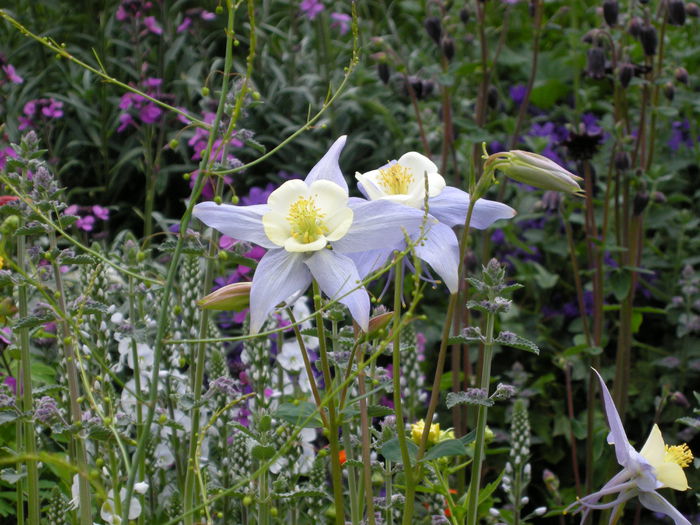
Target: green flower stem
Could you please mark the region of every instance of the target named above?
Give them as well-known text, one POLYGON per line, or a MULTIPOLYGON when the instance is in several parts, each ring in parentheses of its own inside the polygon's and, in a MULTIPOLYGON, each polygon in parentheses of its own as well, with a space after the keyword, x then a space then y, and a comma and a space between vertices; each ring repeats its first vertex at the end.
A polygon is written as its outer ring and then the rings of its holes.
MULTIPOLYGON (((78 399, 80 395, 79 388, 79 376, 76 364, 77 358, 69 324, 64 318, 59 324, 65 356, 67 377, 69 390, 69 396, 71 423, 78 426, 82 424, 82 417, 80 405, 78 399)), ((92 525, 92 504, 89 481, 86 475, 88 471, 88 462, 83 439, 78 435, 71 438, 71 456, 75 461, 80 472, 79 481, 79 513, 81 525, 92 525)), ((54 258, 51 262, 54 275, 58 307, 61 312, 67 312, 61 272, 57 262, 54 258)), ((57 250, 56 235, 54 231, 48 233, 51 251, 56 254, 57 250)))
POLYGON ((269 497, 268 476, 268 472, 266 468, 262 472, 258 480, 258 525, 270 525, 270 511, 269 513, 270 505, 269 497))
MULTIPOLYGON (((18 387, 18 396, 21 395, 22 409, 26 414, 31 414, 33 410, 33 400, 31 380, 31 369, 30 346, 28 327, 19 330, 21 377, 20 389, 18 387)), ((27 524, 34 525, 39 525, 39 506, 38 469, 36 460, 26 460, 27 476, 27 524)), ((36 456, 36 442, 33 422, 28 418, 23 424, 23 429, 21 433, 23 452, 30 456, 36 456)), ((18 287, 19 317, 24 318, 28 317, 28 306, 27 285, 23 282, 18 287)), ((17 239, 17 265, 24 270, 26 263, 26 239, 24 235, 19 235, 17 239)), ((20 492, 17 505, 22 504, 23 498, 20 492)), ((23 488, 24 483, 18 485, 23 488)))
MULTIPOLYGON (((484 451, 484 439, 487 417, 488 406, 479 405, 477 415, 476 438, 468 496, 467 525, 476 525, 478 521, 478 503, 481 473, 484 451)), ((481 372, 480 387, 488 395, 490 380, 490 376, 493 353, 493 337, 496 313, 490 312, 486 316, 486 327, 483 362, 483 367, 481 372)), ((493 294, 490 294, 489 300, 494 300, 493 294)))
MULTIPOLYGON (((334 497, 336 525, 345 525, 345 516, 342 475, 339 454, 338 425, 335 400, 331 395, 327 402, 328 416, 328 435, 331 458, 331 473, 334 497)), ((321 362, 325 386, 325 396, 333 392, 333 385, 328 357, 324 324, 323 320, 321 291, 315 278, 312 282, 314 304, 321 362)))
POLYGON ((393 514, 391 504, 392 499, 393 495, 392 476, 392 468, 391 461, 387 459, 385 462, 385 501, 387 508, 386 510, 385 521, 387 525, 393 525, 393 514))
POLYGON ((374 506, 373 497, 371 467, 370 450, 370 431, 369 418, 367 412, 366 386, 364 370, 362 370, 358 377, 358 388, 360 397, 359 406, 360 404, 361 442, 361 448, 363 468, 363 481, 365 497, 367 521, 368 525, 375 525, 374 506))
POLYGON ((329 425, 328 424, 326 413, 323 409, 321 399, 315 379, 313 371, 305 344, 298 325, 291 308, 286 308, 287 315, 289 316, 297 342, 300 348, 305 367, 314 399, 318 408, 324 427, 329 425))
POLYGON ((407 443, 401 395, 400 340, 401 318, 403 285, 403 256, 397 252, 394 261, 394 312, 392 332, 393 343, 392 364, 393 396, 397 435, 400 447, 405 479, 405 502, 402 523, 408 525, 412 523, 415 501, 415 480, 407 443))
MULTIPOLYGON (((361 517, 361 511, 360 506, 363 502, 359 496, 358 481, 356 475, 355 467, 350 466, 346 463, 345 467, 347 471, 348 479, 348 489, 350 501, 350 507, 351 521, 353 525, 359 525, 361 517)), ((347 459, 353 459, 353 450, 350 436, 351 434, 350 426, 346 423, 342 424, 343 444, 347 459)))

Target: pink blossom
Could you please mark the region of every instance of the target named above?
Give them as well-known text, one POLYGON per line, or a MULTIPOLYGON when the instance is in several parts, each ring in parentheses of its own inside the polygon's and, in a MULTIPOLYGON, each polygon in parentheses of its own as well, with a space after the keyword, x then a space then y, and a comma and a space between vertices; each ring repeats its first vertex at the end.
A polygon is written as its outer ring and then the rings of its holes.
POLYGON ((78 215, 79 209, 77 205, 70 205, 63 211, 64 215, 78 215))
POLYGON ((319 13, 324 10, 324 6, 321 0, 303 0, 300 4, 300 10, 304 16, 310 20, 314 20, 319 13))
POLYGON ((80 218, 75 223, 78 228, 88 232, 93 230, 95 222, 95 217, 91 215, 87 215, 80 218))
POLYGON ((23 78, 19 76, 16 72, 14 67, 10 64, 6 64, 2 66, 2 70, 7 78, 9 82, 18 84, 23 82, 23 78))
POLYGON ((117 129, 117 132, 120 133, 132 126, 137 125, 129 113, 123 113, 119 115, 119 120, 120 124, 117 129))
POLYGON ((331 26, 333 28, 338 28, 341 35, 345 34, 349 31, 352 18, 351 16, 343 13, 334 12, 330 16, 332 21, 331 26))
POLYGON ((176 31, 177 33, 181 33, 185 31, 191 26, 192 22, 191 18, 187 17, 185 17, 181 24, 177 27, 176 31))
POLYGON ((144 24, 149 31, 157 35, 162 35, 163 31, 162 27, 161 27, 153 16, 149 16, 144 18, 144 24))
POLYGON ((200 16, 203 20, 208 21, 214 20, 216 18, 216 14, 212 12, 204 10, 203 9, 200 16))
POLYGON ((158 121, 163 112, 159 107, 152 103, 148 104, 139 110, 139 117, 143 123, 148 124, 152 124, 158 121))
POLYGON ((98 218, 106 222, 109 218, 109 209, 98 205, 94 205, 93 207, 92 205, 92 213, 98 218))
POLYGON ((0 149, 0 169, 4 169, 6 165, 8 158, 17 158, 17 154, 13 148, 8 146, 0 149))

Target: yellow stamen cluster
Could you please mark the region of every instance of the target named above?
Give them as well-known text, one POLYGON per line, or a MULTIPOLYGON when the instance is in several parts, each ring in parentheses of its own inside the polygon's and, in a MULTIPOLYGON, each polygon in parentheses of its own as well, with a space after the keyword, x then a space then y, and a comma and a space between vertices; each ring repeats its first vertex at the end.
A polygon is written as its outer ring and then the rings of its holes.
POLYGON ((378 180, 388 194, 395 195, 408 194, 410 185, 415 179, 408 169, 398 164, 395 164, 386 169, 380 169, 378 180))
POLYGON ((673 446, 665 445, 666 454, 665 459, 666 462, 672 462, 677 464, 683 468, 685 468, 689 466, 693 460, 693 455, 687 444, 673 446))
POLYGON ((323 222, 324 215, 316 205, 313 197, 306 198, 300 197, 290 206, 287 220, 291 227, 291 234, 294 239, 301 243, 306 244, 316 241, 322 235, 329 232, 323 222))

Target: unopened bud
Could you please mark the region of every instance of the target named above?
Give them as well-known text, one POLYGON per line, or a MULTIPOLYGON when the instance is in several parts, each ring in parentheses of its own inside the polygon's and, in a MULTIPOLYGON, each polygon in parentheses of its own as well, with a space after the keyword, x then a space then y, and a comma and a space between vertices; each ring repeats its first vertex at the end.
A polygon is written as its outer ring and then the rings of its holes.
POLYGON ((490 156, 485 163, 485 169, 499 170, 514 180, 543 189, 576 194, 583 194, 582 190, 578 183, 582 179, 551 160, 541 155, 520 150, 514 150, 507 152, 501 152, 490 156))
POLYGON ((659 204, 663 204, 667 202, 667 198, 665 194, 662 192, 658 191, 654 191, 651 196, 652 201, 655 203, 659 204))
POLYGON ((668 4, 668 23, 671 25, 680 26, 684 25, 686 18, 686 11, 685 4, 683 0, 671 0, 668 4))
POLYGON ((649 193, 645 190, 640 190, 635 196, 633 202, 633 215, 640 216, 644 211, 648 204, 649 200, 649 193))
POLYGON ((390 71, 388 65, 384 62, 379 62, 377 65, 377 72, 380 79, 384 84, 388 83, 390 76, 390 71))
POLYGON ((248 282, 237 282, 221 287, 198 301, 197 302, 198 306, 203 309, 216 310, 228 310, 240 311, 249 306, 250 296, 250 292, 252 283, 248 282))
POLYGON ((587 55, 587 63, 586 72, 591 78, 598 79, 604 78, 605 74, 605 55, 603 49, 596 46, 589 49, 587 55))
POLYGON ((673 101, 673 100, 675 96, 675 87, 673 83, 671 82, 667 82, 664 86, 663 90, 664 94, 664 95, 669 101, 673 101))
POLYGON ((700 7, 695 3, 690 2, 686 4, 685 8, 686 10, 686 14, 691 17, 696 18, 700 17, 700 7))
POLYGON ((424 26, 428 34, 434 42, 439 46, 442 34, 441 22, 438 17, 429 17, 425 19, 424 26))
POLYGON ((597 39, 598 30, 597 29, 593 29, 587 32, 586 32, 582 38, 582 42, 586 44, 592 45, 597 39))
POLYGON ((627 29, 628 33, 635 38, 639 38, 642 26, 642 19, 639 17, 632 17, 629 22, 627 29))
POLYGON ((497 89, 492 85, 490 85, 487 94, 487 104, 490 108, 495 109, 497 108, 499 98, 497 89))
POLYGON ((688 72, 685 68, 681 67, 679 67, 675 70, 674 74, 675 80, 683 84, 688 85, 688 78, 689 80, 688 72))
POLYGON ((619 6, 617 0, 605 0, 603 4, 603 13, 605 21, 611 28, 616 25, 618 20, 619 10, 619 6))
POLYGON ((656 54, 656 50, 658 42, 658 38, 656 28, 652 25, 646 25, 640 29, 639 38, 646 56, 653 56, 656 54))
POLYGON ((614 161, 615 169, 619 172, 623 172, 629 169, 631 164, 631 161, 629 153, 625 151, 619 151, 615 153, 614 161))
POLYGON ((547 511, 547 507, 541 506, 543 507, 537 507, 532 513, 539 517, 540 516, 544 515, 547 511))
POLYGON ((462 23, 466 24, 469 22, 470 16, 469 10, 465 7, 460 10, 459 16, 462 23))
POLYGON ((623 88, 627 88, 629 85, 634 75, 634 66, 629 63, 621 63, 618 68, 618 76, 620 84, 623 88))
POLYGON ((441 46, 443 55, 450 61, 454 58, 455 50, 454 40, 448 37, 444 37, 441 41, 441 46))

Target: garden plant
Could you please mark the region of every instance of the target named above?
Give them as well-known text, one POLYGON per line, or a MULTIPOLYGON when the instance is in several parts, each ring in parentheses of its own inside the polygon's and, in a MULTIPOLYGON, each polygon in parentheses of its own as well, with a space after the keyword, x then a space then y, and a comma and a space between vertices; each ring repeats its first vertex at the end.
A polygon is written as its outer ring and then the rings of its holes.
POLYGON ((685 0, 6 0, 0 9, 0 524, 261 524, 609 524, 700 524, 698 438, 700 418, 700 6, 685 0))

